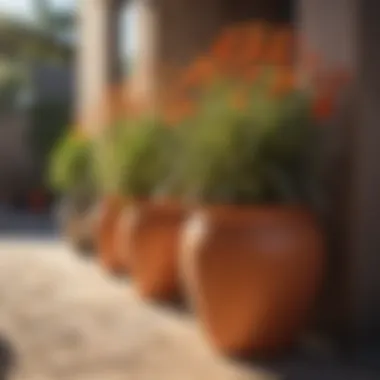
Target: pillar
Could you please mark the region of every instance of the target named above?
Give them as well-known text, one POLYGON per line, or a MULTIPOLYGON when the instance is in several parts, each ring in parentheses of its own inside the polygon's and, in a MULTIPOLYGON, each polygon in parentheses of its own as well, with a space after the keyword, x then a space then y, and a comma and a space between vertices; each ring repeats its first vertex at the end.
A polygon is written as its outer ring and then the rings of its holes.
POLYGON ((121 4, 121 0, 81 0, 79 3, 79 23, 77 86, 77 110, 78 118, 82 124, 82 128, 91 134, 95 132, 101 127, 100 120, 100 116, 96 113, 109 86, 115 83, 119 80, 120 73, 118 51, 118 10, 121 4))
POLYGON ((370 340, 374 338, 380 339, 380 278, 379 274, 380 260, 380 173, 378 165, 380 158, 379 144, 380 140, 380 130, 379 126, 380 114, 380 77, 379 73, 380 61, 380 48, 378 43, 380 36, 380 25, 378 21, 380 17, 380 3, 375 0, 357 0, 357 13, 358 25, 356 29, 357 63, 357 98, 358 116, 355 129, 353 154, 354 156, 352 200, 353 204, 351 218, 351 250, 352 300, 354 316, 354 326, 359 335, 359 339, 370 340))
POLYGON ((157 7, 156 3, 151 0, 135 0, 136 4, 137 28, 137 50, 135 60, 130 79, 130 89, 134 98, 141 103, 152 103, 156 95, 157 75, 156 71, 158 63, 158 33, 159 29, 157 7))
POLYGON ((378 272, 380 267, 380 170, 378 169, 380 132, 378 125, 380 114, 380 77, 377 70, 380 65, 380 50, 378 43, 380 36, 380 3, 375 0, 299 0, 297 4, 297 24, 302 39, 301 50, 304 46, 311 47, 317 51, 329 66, 343 65, 352 71, 352 84, 343 102, 330 142, 336 150, 344 153, 329 164, 333 179, 332 183, 331 226, 333 248, 330 254, 330 267, 334 270, 330 277, 328 293, 330 297, 324 308, 330 312, 330 320, 340 332, 354 342, 366 341, 379 334, 380 328, 380 277, 378 272))

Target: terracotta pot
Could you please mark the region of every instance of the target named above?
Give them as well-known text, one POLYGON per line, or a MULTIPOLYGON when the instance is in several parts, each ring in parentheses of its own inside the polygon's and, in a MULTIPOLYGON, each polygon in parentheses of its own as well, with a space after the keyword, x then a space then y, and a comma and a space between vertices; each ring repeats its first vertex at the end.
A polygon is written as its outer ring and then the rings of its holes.
POLYGON ((124 273, 130 273, 130 242, 132 230, 133 225, 131 223, 133 222, 132 217, 131 208, 130 204, 125 204, 120 213, 116 224, 115 239, 115 253, 118 259, 117 260, 121 263, 122 267, 124 273))
POLYGON ((115 235, 117 223, 120 214, 123 207, 123 200, 118 197, 108 197, 103 200, 99 206, 98 214, 97 243, 97 250, 101 264, 108 270, 118 273, 123 271, 123 264, 117 254, 115 247, 115 235))
POLYGON ((208 336, 217 349, 229 355, 243 355, 255 353, 262 355, 274 354, 294 343, 304 327, 321 284, 324 261, 324 245, 322 235, 312 215, 301 208, 269 207, 240 208, 232 206, 206 209, 194 213, 185 226, 181 243, 180 268, 186 291, 208 336))
POLYGON ((179 293, 178 266, 178 254, 180 231, 185 214, 184 210, 178 203, 169 203, 139 202, 131 207, 131 221, 130 226, 132 230, 130 234, 130 263, 131 273, 134 279, 138 291, 143 297, 160 301, 170 300, 175 298, 179 293))

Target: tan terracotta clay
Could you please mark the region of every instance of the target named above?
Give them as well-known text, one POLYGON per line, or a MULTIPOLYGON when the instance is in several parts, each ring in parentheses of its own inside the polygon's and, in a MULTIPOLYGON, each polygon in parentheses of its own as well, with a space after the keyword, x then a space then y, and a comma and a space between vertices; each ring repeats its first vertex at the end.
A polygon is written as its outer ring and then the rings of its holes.
POLYGON ((165 202, 161 203, 147 202, 137 202, 131 209, 131 225, 132 230, 130 234, 130 268, 138 291, 143 297, 160 301, 170 300, 175 298, 179 292, 178 265, 178 249, 180 230, 185 214, 183 208, 179 204, 165 202))
POLYGON ((115 232, 118 219, 123 206, 123 200, 118 197, 109 197, 104 199, 102 203, 99 206, 97 237, 97 250, 101 264, 108 270, 115 272, 123 272, 123 264, 116 253, 115 244, 115 232))
POLYGON ((273 354, 282 349, 286 348, 294 342, 304 327, 321 284, 324 260, 324 246, 322 236, 312 215, 303 209, 288 207, 264 207, 242 208, 230 206, 210 208, 194 213, 187 223, 182 236, 180 260, 180 271, 183 276, 186 291, 198 314, 201 324, 217 349, 229 355, 244 355, 255 352, 261 355, 273 354))
POLYGON ((130 209, 130 204, 125 204, 120 213, 116 224, 115 239, 115 253, 117 257, 119 262, 122 263, 123 268, 123 272, 129 273, 130 269, 130 237, 132 230, 132 221, 130 209))

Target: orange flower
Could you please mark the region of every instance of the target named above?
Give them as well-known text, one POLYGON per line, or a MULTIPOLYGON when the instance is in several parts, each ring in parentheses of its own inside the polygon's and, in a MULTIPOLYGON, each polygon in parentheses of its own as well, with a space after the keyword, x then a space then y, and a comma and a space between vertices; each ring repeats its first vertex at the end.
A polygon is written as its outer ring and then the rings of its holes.
POLYGON ((295 75, 292 69, 278 69, 276 73, 274 83, 271 92, 274 96, 280 96, 285 95, 292 91, 295 87, 296 82, 295 75))
POLYGON ((285 28, 273 34, 270 40, 269 47, 267 53, 265 57, 265 61, 271 64, 280 65, 290 65, 293 61, 294 47, 293 34, 289 29, 285 28))
POLYGON ((236 36, 238 32, 236 27, 231 27, 225 29, 221 36, 217 40, 214 45, 211 49, 211 54, 214 59, 218 62, 222 64, 228 62, 231 57, 235 53, 236 49, 236 43, 237 39, 236 36))
POLYGON ((166 122, 172 126, 175 125, 189 117, 190 117, 194 114, 195 108, 194 104, 188 99, 180 99, 164 107, 163 108, 163 116, 166 122))
POLYGON ((202 85, 206 83, 211 80, 214 76, 216 72, 216 67, 212 60, 208 56, 203 56, 196 60, 185 72, 181 81, 181 85, 185 87, 192 87, 202 85))
POLYGON ((265 45, 268 33, 268 31, 266 27, 260 24, 256 25, 250 26, 247 29, 247 35, 244 48, 243 46, 244 58, 246 63, 255 63, 262 59, 265 45))
POLYGON ((231 102, 232 105, 235 109, 242 110, 246 108, 248 104, 248 98, 246 90, 240 89, 237 91, 232 95, 231 102))
POLYGON ((255 64, 245 69, 247 70, 245 70, 242 74, 242 79, 250 84, 251 84, 256 81, 256 80, 259 76, 261 71, 261 66, 257 65, 259 64, 255 64))
POLYGON ((331 94, 324 94, 322 95, 317 97, 316 101, 314 102, 312 111, 314 116, 318 121, 322 121, 328 119, 333 114, 334 108, 334 102, 333 98, 331 94))

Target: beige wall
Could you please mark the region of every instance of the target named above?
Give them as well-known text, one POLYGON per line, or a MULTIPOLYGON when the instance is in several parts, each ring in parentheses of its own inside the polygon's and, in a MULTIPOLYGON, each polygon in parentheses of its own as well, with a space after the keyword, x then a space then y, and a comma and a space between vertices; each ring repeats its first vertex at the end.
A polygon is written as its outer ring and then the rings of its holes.
POLYGON ((133 0, 136 6, 137 26, 137 48, 136 55, 134 58, 134 67, 133 76, 129 81, 133 95, 138 99, 149 102, 153 102, 155 97, 157 81, 156 74, 156 67, 158 48, 157 50, 158 36, 158 16, 155 8, 149 1, 139 0, 133 0))
POLYGON ((77 93, 78 102, 77 109, 78 119, 83 120, 83 128, 91 132, 96 128, 96 121, 99 119, 95 112, 98 108, 107 85, 107 66, 108 62, 107 51, 107 36, 109 5, 111 0, 79 0, 79 39, 78 54, 77 77, 77 93))

